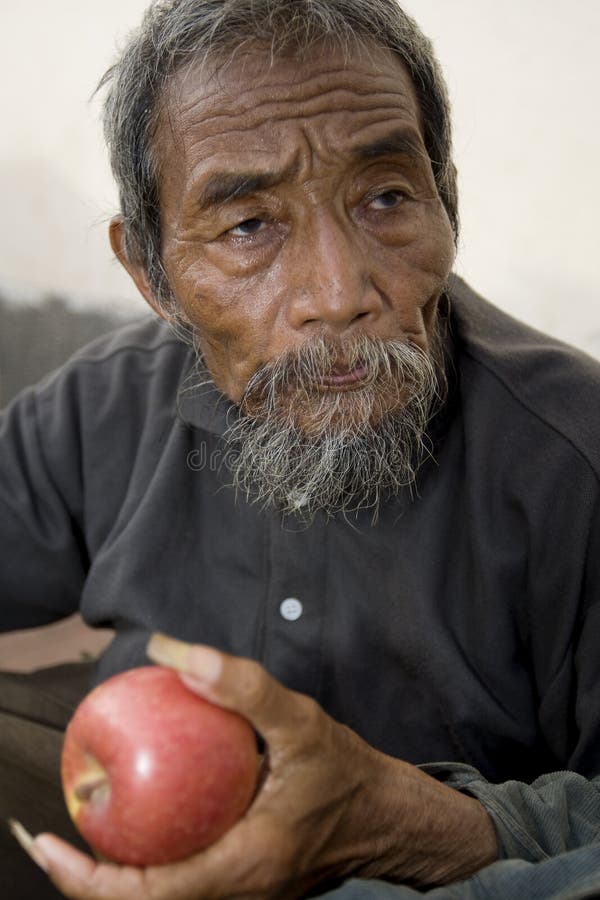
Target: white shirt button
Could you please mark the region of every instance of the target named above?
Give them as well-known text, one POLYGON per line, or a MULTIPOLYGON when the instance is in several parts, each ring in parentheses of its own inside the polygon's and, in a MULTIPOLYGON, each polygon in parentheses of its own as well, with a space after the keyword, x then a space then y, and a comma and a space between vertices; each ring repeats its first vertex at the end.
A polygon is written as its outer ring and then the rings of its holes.
POLYGON ((303 612, 303 605, 299 599, 291 597, 283 600, 280 605, 279 610, 282 617, 288 621, 295 621, 300 618, 303 612))

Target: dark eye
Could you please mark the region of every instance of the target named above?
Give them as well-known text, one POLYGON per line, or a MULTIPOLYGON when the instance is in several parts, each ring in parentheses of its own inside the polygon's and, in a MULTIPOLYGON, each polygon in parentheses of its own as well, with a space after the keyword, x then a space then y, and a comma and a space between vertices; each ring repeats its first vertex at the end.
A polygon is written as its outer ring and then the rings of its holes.
POLYGON ((396 190, 388 190, 378 195, 371 200, 369 205, 376 210, 392 209, 400 204, 404 201, 406 196, 402 191, 396 190))
POLYGON ((262 230, 266 223, 262 219, 256 218, 251 218, 241 222, 232 228, 228 230, 228 234, 238 237, 247 237, 255 235, 262 230))

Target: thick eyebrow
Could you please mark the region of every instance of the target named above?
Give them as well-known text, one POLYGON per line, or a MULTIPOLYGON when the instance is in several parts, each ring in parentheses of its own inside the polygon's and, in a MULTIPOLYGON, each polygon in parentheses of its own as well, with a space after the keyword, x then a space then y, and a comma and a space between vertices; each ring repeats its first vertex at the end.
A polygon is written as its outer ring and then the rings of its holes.
POLYGON ((253 172, 242 173, 222 172, 215 172, 211 174, 201 188, 197 201, 200 210, 215 208, 231 201, 241 199, 271 188, 283 182, 291 173, 291 169, 287 168, 285 170, 259 173, 253 172))
POLYGON ((401 130, 396 130, 370 143, 359 146, 353 149, 353 154, 357 160, 362 161, 373 160, 381 157, 392 156, 403 156, 416 161, 422 161, 428 158, 426 151, 421 141, 416 134, 411 131, 401 130))

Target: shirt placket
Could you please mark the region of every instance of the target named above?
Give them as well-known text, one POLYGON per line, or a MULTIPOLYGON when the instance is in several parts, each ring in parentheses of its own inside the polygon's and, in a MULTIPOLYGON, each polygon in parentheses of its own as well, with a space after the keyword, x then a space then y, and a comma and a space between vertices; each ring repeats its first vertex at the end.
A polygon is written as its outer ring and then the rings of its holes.
POLYGON ((326 529, 323 521, 317 521, 309 527, 287 524, 274 515, 271 521, 268 548, 268 573, 262 646, 260 655, 264 664, 272 674, 290 688, 317 696, 319 691, 322 663, 322 638, 327 606, 326 561, 326 529))

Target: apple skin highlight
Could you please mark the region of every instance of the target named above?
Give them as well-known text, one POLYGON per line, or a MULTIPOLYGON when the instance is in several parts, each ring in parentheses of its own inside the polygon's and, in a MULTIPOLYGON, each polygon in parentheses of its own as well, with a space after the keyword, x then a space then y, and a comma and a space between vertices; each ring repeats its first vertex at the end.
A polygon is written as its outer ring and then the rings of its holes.
POLYGON ((188 689, 174 671, 160 666, 146 666, 117 675, 97 687, 81 702, 68 726, 63 747, 61 773, 66 803, 75 825, 92 848, 114 862, 139 866, 162 864, 184 859, 212 844, 244 814, 253 798, 258 774, 258 757, 254 730, 243 717, 211 704, 188 689))

